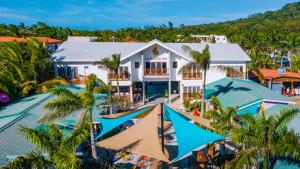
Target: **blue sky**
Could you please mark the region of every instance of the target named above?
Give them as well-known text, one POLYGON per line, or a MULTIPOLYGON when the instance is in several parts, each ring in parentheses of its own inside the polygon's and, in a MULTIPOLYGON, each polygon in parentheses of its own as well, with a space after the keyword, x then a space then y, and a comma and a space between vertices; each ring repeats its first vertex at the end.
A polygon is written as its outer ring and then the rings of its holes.
POLYGON ((67 27, 78 29, 112 29, 114 30, 119 28, 134 27, 149 25, 157 25, 171 21, 177 26, 181 24, 188 25, 226 21, 248 16, 254 13, 280 9, 283 5, 296 0, 0 0, 0 23, 12 24, 17 24, 21 22, 30 25, 38 21, 46 22, 48 25, 67 27))

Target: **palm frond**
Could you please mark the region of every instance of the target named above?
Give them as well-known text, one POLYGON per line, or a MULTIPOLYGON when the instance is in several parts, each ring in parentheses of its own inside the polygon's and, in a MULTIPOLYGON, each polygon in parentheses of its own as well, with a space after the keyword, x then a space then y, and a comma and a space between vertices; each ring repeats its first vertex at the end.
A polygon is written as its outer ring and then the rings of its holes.
POLYGON ((182 49, 191 56, 192 49, 188 46, 186 45, 182 45, 182 49))
POLYGON ((180 68, 178 72, 179 74, 182 73, 189 73, 187 72, 191 71, 192 68, 197 66, 197 64, 192 62, 189 63, 180 68))
POLYGON ((286 127, 286 125, 292 121, 296 116, 300 114, 300 112, 299 108, 295 107, 288 107, 283 109, 282 109, 279 114, 276 114, 275 117, 275 122, 274 126, 276 126, 276 129, 277 131, 285 127, 286 127))
POLYGON ((38 90, 44 93, 45 92, 48 90, 59 86, 61 85, 65 85, 69 83, 64 79, 60 77, 57 77, 51 80, 46 81, 42 83, 38 86, 38 90), (42 88, 44 88, 47 90, 45 91, 43 91, 42 88))
POLYGON ((81 110, 83 108, 82 101, 80 97, 74 94, 70 94, 68 90, 66 95, 66 93, 59 93, 64 95, 62 96, 60 96, 49 101, 44 107, 49 110, 50 110, 50 112, 41 118, 38 122, 52 121, 53 120, 60 118, 64 118, 73 113, 74 112, 81 110), (67 96, 69 94, 71 95, 71 97, 67 96))
POLYGON ((284 157, 285 158, 297 160, 299 161, 300 159, 300 145, 298 141, 298 138, 295 132, 293 131, 288 131, 287 127, 279 132, 278 131, 276 137, 272 139, 276 140, 276 144, 272 144, 272 146, 271 150, 272 156, 280 158, 284 157))
POLYGON ((53 151, 51 150, 55 149, 55 148, 50 141, 50 137, 49 136, 48 131, 43 128, 42 128, 39 130, 29 128, 22 125, 20 125, 19 129, 18 129, 20 133, 34 145, 43 150, 47 150, 47 152, 49 153, 48 151, 53 151))
POLYGON ((31 169, 35 168, 44 169, 50 168, 52 166, 52 162, 45 156, 40 152, 32 152, 34 151, 26 153, 24 156, 19 156, 14 159, 2 168, 5 169, 28 169, 32 168, 31 169))
POLYGON ((66 97, 73 98, 77 97, 77 95, 73 93, 73 92, 68 89, 64 88, 53 88, 49 90, 49 93, 53 95, 54 96, 62 96, 66 97))
POLYGON ((81 160, 78 158, 76 156, 73 151, 70 151, 66 149, 61 149, 53 156, 53 160, 55 161, 55 168, 64 169, 75 169, 80 168, 81 160))
POLYGON ((246 149, 248 150, 243 150, 238 153, 237 154, 234 160, 229 163, 228 164, 226 167, 228 169, 238 169, 236 168, 245 169, 255 168, 257 167, 259 163, 258 160, 258 155, 257 157, 259 150, 257 149, 246 149))
POLYGON ((86 125, 81 125, 80 128, 76 128, 76 130, 73 130, 71 134, 66 138, 63 144, 67 146, 65 147, 69 147, 73 150, 75 150, 78 145, 83 141, 87 139, 90 133, 89 134, 88 126, 86 125))

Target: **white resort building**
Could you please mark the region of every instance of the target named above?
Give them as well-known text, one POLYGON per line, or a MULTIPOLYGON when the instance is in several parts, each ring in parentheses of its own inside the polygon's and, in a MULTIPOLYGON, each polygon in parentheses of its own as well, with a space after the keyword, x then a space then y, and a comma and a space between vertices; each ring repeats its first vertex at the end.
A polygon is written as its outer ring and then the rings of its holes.
POLYGON ((132 102, 145 101, 146 96, 164 96, 168 93, 169 101, 177 99, 184 100, 190 98, 193 93, 197 93, 201 97, 199 94, 201 91, 203 80, 203 72, 196 67, 185 73, 179 73, 180 68, 192 61, 191 56, 182 49, 183 45, 189 46, 192 50, 196 50, 202 52, 206 45, 208 45, 211 56, 211 68, 207 73, 207 84, 225 77, 229 77, 246 78, 246 62, 250 61, 249 57, 241 48, 238 44, 215 44, 211 43, 207 44, 198 43, 164 43, 158 40, 153 40, 147 43, 110 42, 95 42, 93 37, 70 37, 68 40, 61 44, 53 55, 54 67, 55 76, 61 76, 69 80, 82 82, 88 74, 95 74, 106 83, 112 80, 112 84, 116 86, 116 76, 112 72, 98 68, 94 63, 102 58, 110 56, 117 53, 121 54, 121 65, 119 69, 119 81, 121 93, 129 97, 132 102), (239 73, 230 74, 213 68, 220 65, 231 66, 236 69, 239 73))

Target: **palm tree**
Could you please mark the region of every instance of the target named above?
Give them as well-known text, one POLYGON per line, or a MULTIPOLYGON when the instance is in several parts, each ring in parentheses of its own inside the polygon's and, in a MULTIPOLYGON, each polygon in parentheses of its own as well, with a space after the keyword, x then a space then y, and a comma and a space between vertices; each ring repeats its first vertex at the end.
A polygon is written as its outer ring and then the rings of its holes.
POLYGON ((204 110, 205 92, 206 74, 206 73, 210 66, 211 60, 210 58, 209 47, 207 44, 205 48, 201 53, 198 51, 194 51, 188 46, 182 46, 183 50, 189 53, 190 55, 193 59, 193 61, 182 67, 179 71, 180 73, 182 72, 186 72, 190 70, 191 70, 192 67, 197 67, 203 70, 204 72, 202 88, 202 94, 201 109, 201 113, 204 113, 205 109, 204 110))
POLYGON ((118 97, 119 96, 120 96, 119 79, 119 74, 120 60, 120 56, 122 55, 118 54, 114 54, 110 57, 106 57, 102 59, 99 61, 98 61, 94 63, 100 66, 97 66, 101 69, 110 70, 108 71, 113 71, 116 76, 117 86, 118 97))
POLYGON ((212 104, 214 108, 212 111, 208 111, 209 114, 207 114, 211 119, 212 121, 211 126, 215 128, 217 132, 223 135, 228 134, 229 134, 235 125, 234 120, 235 117, 237 117, 236 110, 236 108, 232 107, 228 107, 224 109, 220 101, 216 96, 212 96, 211 99, 212 104))
POLYGON ((79 111, 82 118, 83 119, 89 118, 90 138, 92 151, 92 155, 93 159, 97 160, 96 148, 94 142, 93 116, 93 109, 95 105, 95 97, 93 92, 97 87, 97 80, 95 75, 89 75, 87 81, 86 88, 82 92, 78 93, 72 93, 70 90, 62 88, 56 88, 49 91, 52 95, 57 96, 48 102, 45 106, 45 108, 50 110, 51 112, 42 117, 39 121, 40 122, 52 121, 56 119, 63 119, 71 114, 79 111))
MULTIPOLYGON (((211 125, 216 131, 222 135, 229 135, 236 124, 235 123, 234 118, 237 117, 236 110, 236 108, 232 107, 228 107, 224 109, 222 105, 220 100, 215 96, 213 96, 210 98, 213 108, 214 109, 207 112, 206 112, 205 116, 209 117, 211 120, 211 125)), ((220 163, 222 169, 224 167, 225 157, 224 159, 225 151, 225 140, 222 140, 220 143, 221 151, 220 156, 220 163)))
POLYGON ((229 163, 229 168, 256 168, 261 165, 263 169, 272 168, 278 159, 282 159, 290 161, 291 160, 300 160, 300 145, 297 137, 294 131, 289 131, 287 128, 287 124, 291 122, 296 116, 300 114, 299 109, 293 107, 289 107, 281 110, 278 114, 274 114, 267 117, 267 115, 263 108, 262 108, 260 116, 254 116, 249 114, 241 116, 241 126, 236 127, 233 131, 231 137, 233 142, 237 144, 242 144, 248 148, 242 150, 238 153, 233 161, 229 163))
POLYGON ((79 168, 80 164, 80 159, 76 158, 75 151, 76 149, 81 142, 87 139, 88 135, 88 131, 86 125, 83 125, 78 128, 74 129, 69 135, 65 136, 64 131, 60 129, 57 125, 51 124, 43 125, 35 129, 29 128, 24 126, 20 126, 19 131, 34 145, 38 148, 38 151, 33 151, 29 152, 22 156, 20 156, 13 160, 4 167, 6 169, 12 169, 35 168, 59 168, 63 169, 72 168, 72 169, 79 168))
POLYGON ((42 44, 35 40, 30 40, 32 41, 24 42, 20 43, 12 42, 1 43, 0 48, 0 59, 3 61, 0 66, 7 72, 9 72, 11 78, 14 82, 17 87, 18 91, 17 91, 19 96, 27 96, 30 92, 35 90, 38 83, 43 81, 43 77, 45 73, 51 68, 51 63, 49 59, 49 54, 46 49, 42 44))

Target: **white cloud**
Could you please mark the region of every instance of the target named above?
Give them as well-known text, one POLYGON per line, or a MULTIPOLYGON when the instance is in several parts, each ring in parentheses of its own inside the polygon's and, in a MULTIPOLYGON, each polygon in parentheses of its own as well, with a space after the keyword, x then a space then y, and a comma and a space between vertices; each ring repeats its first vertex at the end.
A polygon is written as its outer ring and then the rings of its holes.
POLYGON ((17 13, 17 11, 7 8, 4 8, 0 7, 0 18, 13 19, 19 20, 22 21, 26 20, 27 21, 35 21, 35 19, 31 17, 23 15, 17 13))

